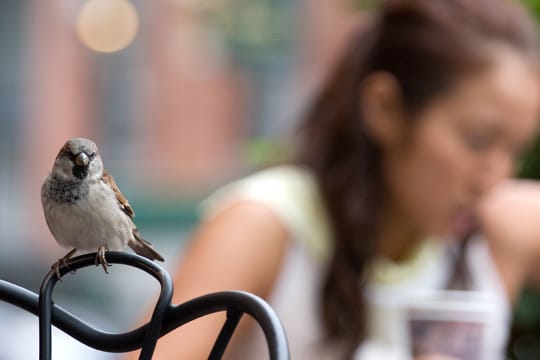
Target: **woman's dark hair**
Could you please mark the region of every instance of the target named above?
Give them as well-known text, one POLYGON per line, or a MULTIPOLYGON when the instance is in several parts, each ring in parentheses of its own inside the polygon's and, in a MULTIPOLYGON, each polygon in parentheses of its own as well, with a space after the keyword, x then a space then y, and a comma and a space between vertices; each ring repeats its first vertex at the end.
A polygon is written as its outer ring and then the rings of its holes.
POLYGON ((374 256, 378 207, 384 190, 380 167, 380 149, 366 131, 359 102, 361 84, 370 74, 379 71, 391 74, 399 84, 404 108, 410 115, 420 111, 428 102, 450 90, 460 78, 489 64, 491 46, 503 45, 535 61, 538 53, 535 24, 517 3, 509 0, 390 0, 384 2, 369 23, 357 32, 309 112, 301 128, 302 143, 298 161, 312 170, 317 179, 332 227, 334 244, 327 275, 322 284, 321 313, 323 323, 329 339, 338 341, 346 348, 345 358, 350 358, 366 334, 366 319, 365 302, 362 290, 365 269, 374 256))

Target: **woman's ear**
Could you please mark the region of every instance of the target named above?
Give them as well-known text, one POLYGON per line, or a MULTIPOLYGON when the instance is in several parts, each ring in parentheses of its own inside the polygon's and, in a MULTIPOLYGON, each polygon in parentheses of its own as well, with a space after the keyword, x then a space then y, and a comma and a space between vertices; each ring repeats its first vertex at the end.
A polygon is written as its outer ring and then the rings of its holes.
POLYGON ((361 85, 360 92, 359 106, 366 129, 368 133, 383 149, 396 146, 402 142, 405 131, 404 111, 403 106, 400 86, 394 76, 386 72, 374 72, 366 78, 361 85))

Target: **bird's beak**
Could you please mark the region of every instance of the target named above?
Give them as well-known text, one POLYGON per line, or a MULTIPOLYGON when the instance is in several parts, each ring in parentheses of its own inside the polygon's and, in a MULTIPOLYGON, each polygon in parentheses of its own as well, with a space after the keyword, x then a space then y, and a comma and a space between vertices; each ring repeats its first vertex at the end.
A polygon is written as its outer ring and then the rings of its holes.
POLYGON ((80 154, 76 156, 75 161, 75 163, 76 165, 85 167, 88 166, 88 165, 90 161, 89 157, 83 152, 80 153, 80 154))

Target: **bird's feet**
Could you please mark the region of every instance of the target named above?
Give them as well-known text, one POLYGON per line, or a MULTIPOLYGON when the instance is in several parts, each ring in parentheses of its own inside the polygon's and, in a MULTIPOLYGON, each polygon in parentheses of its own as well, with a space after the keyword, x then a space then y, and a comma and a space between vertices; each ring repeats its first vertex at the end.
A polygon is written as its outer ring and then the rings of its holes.
POLYGON ((96 266, 101 265, 106 273, 108 274, 108 269, 106 268, 110 266, 105 257, 105 253, 109 250, 106 246, 102 245, 103 246, 100 246, 96 254, 95 263, 96 266))
POLYGON ((68 261, 77 251, 76 247, 70 251, 63 257, 61 258, 51 266, 51 269, 53 269, 58 279, 61 279, 61 275, 59 270, 61 266, 68 267, 69 267, 68 261))

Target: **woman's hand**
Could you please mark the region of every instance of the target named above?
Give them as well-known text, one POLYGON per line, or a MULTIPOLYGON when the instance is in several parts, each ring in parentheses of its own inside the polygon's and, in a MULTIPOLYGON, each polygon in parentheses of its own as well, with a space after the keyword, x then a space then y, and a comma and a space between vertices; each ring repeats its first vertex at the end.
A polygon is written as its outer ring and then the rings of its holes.
POLYGON ((526 280, 531 280, 540 285, 540 272, 537 265, 540 260, 540 183, 535 181, 513 180, 508 180, 489 191, 479 203, 477 214, 482 232, 488 240, 493 257, 509 294, 510 298, 514 298, 526 280))
POLYGON ((483 231, 489 239, 498 242, 498 245, 502 245, 511 246, 527 252, 533 247, 540 255, 540 183, 534 181, 512 180, 508 180, 494 188, 486 194, 479 204, 478 209, 479 220, 483 231))
POLYGON ((423 354, 421 355, 415 356, 414 360, 461 360, 459 359, 448 355, 438 354, 423 354))

